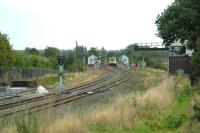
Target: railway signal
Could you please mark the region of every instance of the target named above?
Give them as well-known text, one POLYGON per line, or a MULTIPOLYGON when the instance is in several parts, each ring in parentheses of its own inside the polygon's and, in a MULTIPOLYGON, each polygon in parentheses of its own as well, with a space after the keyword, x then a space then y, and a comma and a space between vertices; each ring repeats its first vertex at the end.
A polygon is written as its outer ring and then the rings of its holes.
POLYGON ((63 88, 63 71, 64 67, 63 69, 64 63, 64 57, 60 55, 59 57, 58 55, 57 61, 59 62, 57 62, 59 66, 59 77, 60 75, 59 86, 61 88, 63 88))

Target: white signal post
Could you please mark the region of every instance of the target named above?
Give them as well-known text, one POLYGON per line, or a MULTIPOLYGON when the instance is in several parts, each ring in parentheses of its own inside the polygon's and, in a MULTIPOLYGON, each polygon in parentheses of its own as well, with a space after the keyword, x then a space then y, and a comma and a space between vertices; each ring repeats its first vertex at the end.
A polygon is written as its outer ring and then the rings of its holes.
POLYGON ((63 84, 63 73, 64 61, 64 57, 63 56, 59 56, 58 58, 59 72, 60 78, 59 83, 59 87, 60 89, 64 87, 63 84))
POLYGON ((60 79, 59 84, 61 88, 63 85, 63 77, 62 79, 63 75, 63 66, 61 64, 59 67, 60 71, 59 69, 60 73, 60 79))

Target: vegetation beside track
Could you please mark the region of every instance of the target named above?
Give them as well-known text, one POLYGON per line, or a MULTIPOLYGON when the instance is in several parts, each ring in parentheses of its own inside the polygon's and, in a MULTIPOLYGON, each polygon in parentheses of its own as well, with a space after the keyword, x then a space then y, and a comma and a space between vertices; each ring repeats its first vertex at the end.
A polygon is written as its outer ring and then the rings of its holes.
MULTIPOLYGON (((63 78, 65 86, 66 85, 67 85, 71 83, 77 83, 85 81, 87 81, 91 80, 95 78, 99 75, 100 75, 101 71, 97 70, 99 69, 93 70, 89 70, 89 69, 85 72, 78 72, 74 73, 70 72, 65 73, 63 78)), ((55 86, 59 84, 59 75, 54 74, 52 75, 47 75, 44 77, 40 79, 38 84, 40 84, 47 87, 55 86)))
POLYGON ((189 90, 190 86, 187 78, 182 76, 178 76, 167 78, 165 75, 164 71, 152 69, 137 69, 137 72, 140 76, 139 80, 136 86, 133 87, 134 90, 129 93, 118 95, 105 102, 94 105, 88 109, 79 111, 75 113, 68 113, 61 118, 55 120, 51 114, 51 113, 44 115, 43 118, 32 115, 22 118, 16 118, 1 131, 4 132, 43 132, 54 132, 59 133, 63 132, 76 133, 83 133, 92 132, 97 133, 106 132, 110 133, 111 132, 119 133, 130 132, 142 133, 155 132, 188 132, 190 128, 190 112, 189 108, 190 104, 190 94, 189 90))
POLYGON ((90 128, 94 133, 107 132, 127 133, 132 132, 138 133, 171 132, 189 132, 190 128, 190 94, 189 90, 190 88, 189 81, 186 77, 178 76, 172 77, 162 80, 162 78, 166 78, 161 71, 153 69, 139 69, 138 72, 140 73, 141 77, 137 86, 136 85, 137 90, 129 94, 119 96, 112 106, 109 105, 107 108, 98 111, 95 115, 97 117, 93 117, 90 128))

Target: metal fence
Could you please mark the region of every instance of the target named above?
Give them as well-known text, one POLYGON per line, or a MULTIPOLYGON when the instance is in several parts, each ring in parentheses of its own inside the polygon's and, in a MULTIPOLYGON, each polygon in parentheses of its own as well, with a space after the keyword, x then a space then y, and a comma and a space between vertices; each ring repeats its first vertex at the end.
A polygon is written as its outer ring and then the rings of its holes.
POLYGON ((31 68, 15 67, 0 67, 0 83, 9 83, 13 81, 21 81, 36 80, 41 77, 54 72, 53 70, 40 68, 31 68))

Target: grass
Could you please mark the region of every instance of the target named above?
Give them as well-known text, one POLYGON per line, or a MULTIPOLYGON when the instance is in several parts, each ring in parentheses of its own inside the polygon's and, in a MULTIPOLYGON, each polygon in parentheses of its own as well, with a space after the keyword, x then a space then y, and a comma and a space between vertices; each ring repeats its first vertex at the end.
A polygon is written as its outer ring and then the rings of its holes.
POLYGON ((4 127, 3 131, 5 132, 11 130, 11 128, 13 132, 19 132, 18 128, 21 129, 28 128, 27 132, 32 132, 32 131, 44 133, 66 133, 89 133, 87 132, 96 133, 153 133, 184 132, 189 132, 190 126, 190 109, 189 111, 190 103, 190 90, 189 80, 185 77, 178 76, 166 78, 164 71, 147 68, 145 69, 138 69, 137 72, 140 76, 137 85, 133 87, 135 90, 128 93, 113 96, 107 102, 101 103, 97 103, 89 108, 87 109, 76 112, 70 112, 66 113, 62 118, 56 119, 52 118, 51 113, 43 116, 45 118, 41 118, 35 119, 33 116, 28 123, 37 126, 30 126, 22 122, 15 121, 8 126, 4 127), (40 123, 38 124, 34 124, 34 121, 40 123))
POLYGON ((149 95, 149 97, 147 100, 145 94, 144 97, 146 100, 145 105, 142 106, 140 110, 144 110, 145 113, 149 112, 148 116, 144 115, 140 115, 139 119, 140 119, 136 127, 133 131, 138 132, 141 130, 144 130, 141 132, 185 132, 189 132, 190 126, 189 122, 190 120, 190 114, 189 110, 190 106, 190 101, 189 84, 187 79, 184 79, 180 76, 177 80, 175 76, 172 81, 174 82, 170 85, 172 85, 170 88, 171 90, 160 92, 158 92, 166 98, 161 98, 153 96, 159 91, 156 91, 153 95, 149 95), (175 94, 177 93, 177 96, 175 94), (179 92, 178 94, 177 91, 179 92))
POLYGON ((67 115, 62 119, 56 120, 55 123, 48 127, 46 132, 49 133, 67 133, 65 132, 74 133, 87 133, 88 131, 88 130, 85 124, 83 123, 82 122, 80 119, 73 119, 76 118, 76 117, 72 115, 68 115, 67 117, 67 115))
MULTIPOLYGON (((65 86, 66 85, 67 85, 71 83, 82 82, 82 81, 86 81, 96 78, 101 72, 98 70, 89 70, 87 71, 83 73, 84 72, 72 73, 65 73, 63 78, 65 86)), ((59 81, 59 75, 53 74, 52 75, 48 75, 39 80, 38 84, 42 85, 48 88, 48 87, 53 86, 54 86, 58 85, 59 81)))
POLYGON ((152 106, 153 107, 162 109, 168 106, 172 103, 175 98, 173 93, 170 89, 170 86, 173 81, 172 81, 173 79, 171 78, 169 79, 167 79, 163 81, 157 86, 147 90, 145 93, 140 93, 135 96, 134 95, 134 99, 138 102, 137 103, 136 105, 140 105, 142 107, 148 107, 152 106))
POLYGON ((192 111, 191 115, 192 113, 191 117, 192 115, 191 124, 192 127, 191 132, 198 133, 200 128, 200 81, 197 85, 193 86, 191 92, 192 90, 192 94, 191 105, 192 109, 191 113, 192 111))

